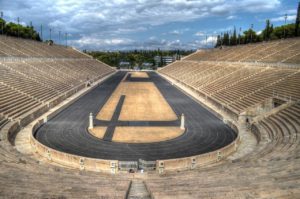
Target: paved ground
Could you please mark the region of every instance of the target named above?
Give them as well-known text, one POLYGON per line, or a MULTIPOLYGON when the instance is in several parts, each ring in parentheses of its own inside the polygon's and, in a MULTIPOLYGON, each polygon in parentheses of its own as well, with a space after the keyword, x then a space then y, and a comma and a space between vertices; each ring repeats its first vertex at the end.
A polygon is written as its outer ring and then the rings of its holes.
MULTIPOLYGON (((208 152, 222 147, 230 143, 236 136, 234 132, 220 120, 211 113, 196 102, 163 79, 155 73, 149 73, 150 78, 146 80, 141 78, 136 79, 133 81, 153 81, 166 99, 178 117, 183 113, 186 115, 186 124, 187 130, 183 135, 171 140, 161 142, 144 144, 128 144, 111 142, 110 139, 101 140, 94 137, 87 132, 89 113, 97 114, 101 108, 105 103, 125 74, 124 72, 119 72, 78 100, 40 128, 35 135, 38 140, 49 147, 62 151, 83 156, 96 158, 124 160, 137 160, 140 158, 146 160, 152 160, 176 158, 190 156, 208 152)), ((157 121, 147 122, 113 121, 114 124, 125 126, 160 126, 179 125, 179 121, 167 122, 161 122, 157 121)), ((111 122, 99 121, 95 121, 96 125, 107 126, 111 122)), ((132 80, 129 76, 126 81, 132 80)), ((111 134, 106 137, 110 138, 111 134)))

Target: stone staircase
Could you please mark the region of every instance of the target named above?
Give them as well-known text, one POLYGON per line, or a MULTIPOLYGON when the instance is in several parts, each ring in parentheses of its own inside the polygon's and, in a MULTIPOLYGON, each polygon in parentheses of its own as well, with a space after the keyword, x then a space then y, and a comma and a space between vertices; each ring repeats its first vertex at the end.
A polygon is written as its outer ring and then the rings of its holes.
POLYGON ((131 185, 128 196, 127 198, 130 199, 151 199, 150 194, 147 189, 145 183, 143 181, 133 180, 131 184, 131 185))

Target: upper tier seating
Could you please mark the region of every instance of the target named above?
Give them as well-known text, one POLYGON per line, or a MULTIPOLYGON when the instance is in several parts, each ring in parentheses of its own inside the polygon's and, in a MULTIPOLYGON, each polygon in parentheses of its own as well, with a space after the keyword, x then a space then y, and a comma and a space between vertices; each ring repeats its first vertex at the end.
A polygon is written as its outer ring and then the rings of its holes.
POLYGON ((45 103, 55 100, 69 91, 87 82, 104 76, 114 71, 113 69, 103 63, 90 58, 90 57, 70 48, 55 45, 50 46, 45 43, 3 36, 0 36, 0 116, 0 130, 9 120, 22 118, 27 113, 45 103))
POLYGON ((257 103, 261 102, 275 94, 296 100, 300 100, 300 68, 279 68, 260 66, 254 64, 222 62, 201 62, 187 61, 183 60, 175 63, 160 70, 160 72, 169 76, 207 96, 222 105, 227 106, 236 113, 241 113, 247 108, 257 103))
POLYGON ((4 132, 6 127, 10 125, 9 121, 25 118, 32 110, 37 109, 52 101, 69 96, 68 92, 73 93, 72 89, 78 90, 84 87, 88 82, 92 82, 113 72, 112 68, 81 53, 73 49, 55 45, 49 46, 44 43, 10 37, 0 36, 0 144, 0 198, 112 198, 125 198, 130 184, 130 180, 117 176, 117 177, 104 174, 98 174, 96 179, 95 174, 91 172, 83 172, 61 168, 47 164, 38 162, 34 159, 23 154, 18 153, 5 138, 8 132, 4 132))
MULTIPOLYGON (((209 166, 197 170, 166 174, 162 177, 150 176, 146 183, 154 198, 286 198, 299 198, 300 194, 299 188, 300 184, 299 176, 300 162, 299 156, 300 152, 300 76, 300 38, 232 47, 207 51, 199 51, 181 61, 176 62, 160 70, 159 72, 172 78, 219 107, 225 107, 235 113, 237 116, 248 108, 271 97, 277 96, 285 98, 290 102, 283 107, 270 113, 262 119, 251 124, 251 129, 257 138, 257 146, 248 154, 240 158, 215 166, 209 166), (288 63, 280 66, 274 62, 288 63), (252 62, 263 62, 263 64, 251 63, 252 62)), ((233 117, 236 121, 239 117, 233 117)))
POLYGON ((89 58, 88 56, 73 49, 69 47, 68 48, 54 44, 52 45, 51 46, 45 43, 36 41, 11 37, 5 36, 0 36, 0 57, 25 57, 48 58, 89 58))
POLYGON ((203 61, 218 61, 241 62, 253 62, 274 63, 281 62, 279 63, 296 64, 300 63, 300 38, 293 38, 291 39, 275 41, 242 45, 231 47, 226 47, 221 49, 217 49, 209 50, 205 51, 201 50, 197 52, 186 58, 186 60, 203 61))
MULTIPOLYGON (((225 198, 229 199, 238 198, 268 198, 289 199, 300 198, 300 112, 300 102, 294 102, 300 100, 300 73, 299 68, 269 67, 246 63, 239 63, 235 62, 193 61, 187 60, 174 63, 164 68, 160 72, 191 88, 196 92, 214 100, 238 113, 255 104, 275 94, 291 97, 292 102, 287 107, 252 124, 252 129, 257 129, 258 142, 252 152, 234 160, 228 159, 217 164, 191 170, 167 173, 162 175, 154 174, 141 174, 137 176, 142 178, 153 198, 225 198)), ((99 76, 104 76, 114 70, 100 62, 90 59, 41 59, 12 60, 0 59, 0 184, 0 198, 126 198, 133 175, 125 174, 111 175, 64 168, 48 164, 45 160, 37 161, 34 156, 21 154, 8 141, 3 139, 5 133, 1 129, 11 118, 17 118, 31 109, 49 101, 80 84, 99 76)), ((267 46, 243 46, 253 54, 244 60, 268 58, 264 56, 269 52, 276 53, 275 42, 273 47, 267 46), (259 54, 254 54, 255 50, 260 50, 259 54)), ((4 51, 11 56, 25 56, 11 49, 4 49, 0 44, 0 56, 4 51)), ((46 47, 38 53, 48 58, 55 55, 46 47)), ((225 59, 223 52, 218 54, 208 54, 209 60, 216 58, 225 59)), ((225 48, 227 59, 235 53, 235 48, 225 48)), ((64 51, 58 55, 69 56, 69 52, 64 51)), ((236 59, 241 59, 244 54, 236 54, 236 59)), ((294 58, 290 58, 294 63, 299 64, 298 60, 294 58)), ((279 44, 288 48, 292 44, 279 44)), ((205 54, 203 51, 196 54, 205 54)), ((35 51, 32 46, 31 53, 35 51)), ((21 50, 25 53, 28 49, 21 50)), ((295 40, 291 39, 287 43, 295 40)))
POLYGON ((35 107, 54 99, 82 83, 100 76, 103 76, 113 71, 111 68, 97 61, 90 59, 85 59, 83 60, 68 60, 40 61, 0 61, 0 88, 11 91, 9 92, 0 94, 0 112, 6 116, 13 119, 18 117, 35 107))

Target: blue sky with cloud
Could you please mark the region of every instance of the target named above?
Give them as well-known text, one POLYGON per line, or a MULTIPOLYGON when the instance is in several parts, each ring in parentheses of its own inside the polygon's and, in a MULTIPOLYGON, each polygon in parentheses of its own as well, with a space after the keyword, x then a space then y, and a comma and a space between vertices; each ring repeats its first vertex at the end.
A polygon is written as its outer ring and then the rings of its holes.
POLYGON ((40 31, 40 24, 43 24, 44 29, 43 34, 44 39, 49 39, 49 28, 52 28, 52 38, 58 42, 58 31, 69 33, 68 43, 80 49, 97 50, 119 50, 142 49, 194 49, 206 47, 206 35, 208 35, 208 44, 211 45, 215 39, 214 35, 220 34, 222 32, 231 30, 235 26, 244 30, 248 29, 253 23, 255 31, 259 32, 264 28, 266 19, 270 19, 275 26, 284 24, 284 14, 288 13, 288 24, 295 21, 298 0, 269 0, 265 1, 259 0, 150 0, 112 0, 108 1, 104 0, 32 0, 0 0, 0 11, 4 11, 4 18, 9 21, 16 21, 19 16, 22 24, 29 24, 31 20, 36 29, 40 31))

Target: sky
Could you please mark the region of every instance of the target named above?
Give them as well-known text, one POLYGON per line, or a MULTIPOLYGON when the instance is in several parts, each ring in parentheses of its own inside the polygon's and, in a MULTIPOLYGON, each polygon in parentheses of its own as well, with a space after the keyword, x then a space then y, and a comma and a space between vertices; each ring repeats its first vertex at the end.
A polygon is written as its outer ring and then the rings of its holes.
POLYGON ((260 33, 264 28, 266 19, 270 19, 274 26, 286 24, 284 15, 287 14, 287 23, 294 23, 297 11, 297 7, 299 0, 0 0, 0 11, 3 11, 5 21, 17 22, 18 16, 21 24, 26 25, 32 22, 36 30, 40 32, 41 23, 43 27, 43 40, 49 39, 50 31, 51 27, 52 38, 56 43, 65 44, 65 33, 69 33, 67 39, 68 44, 82 50, 95 50, 108 51, 142 49, 160 49, 164 50, 177 49, 195 50, 196 49, 210 47, 214 44, 217 35, 222 32, 233 31, 234 27, 243 31, 250 28, 252 23, 255 31, 260 33), (61 33, 61 38, 59 43, 59 30, 61 33))

